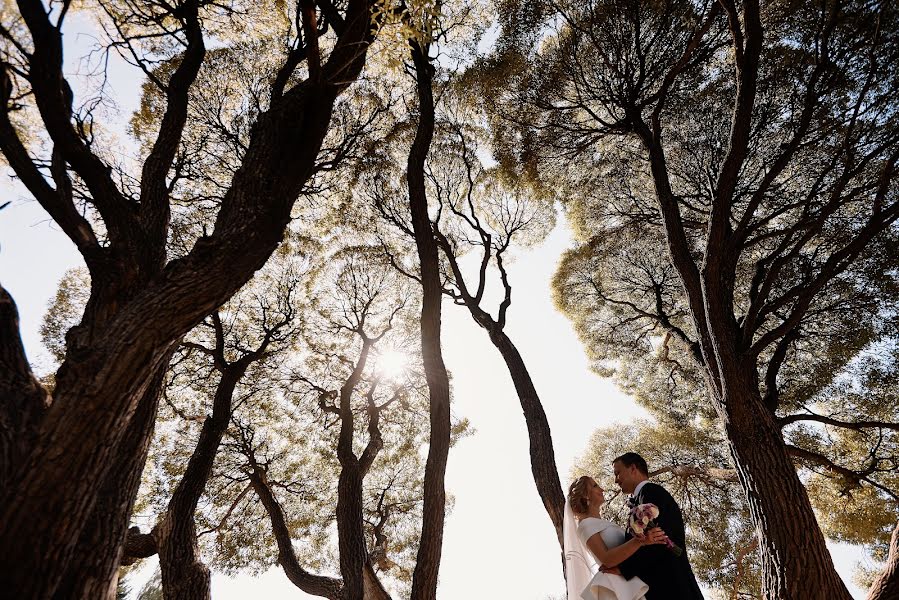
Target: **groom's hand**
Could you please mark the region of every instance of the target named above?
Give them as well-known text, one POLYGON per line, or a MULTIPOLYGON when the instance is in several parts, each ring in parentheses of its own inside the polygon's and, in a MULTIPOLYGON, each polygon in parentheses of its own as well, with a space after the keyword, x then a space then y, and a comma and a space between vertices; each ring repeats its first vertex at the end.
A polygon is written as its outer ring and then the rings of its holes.
POLYGON ((644 535, 638 537, 641 545, 645 545, 666 544, 668 539, 667 536, 660 527, 654 527, 646 531, 644 535))

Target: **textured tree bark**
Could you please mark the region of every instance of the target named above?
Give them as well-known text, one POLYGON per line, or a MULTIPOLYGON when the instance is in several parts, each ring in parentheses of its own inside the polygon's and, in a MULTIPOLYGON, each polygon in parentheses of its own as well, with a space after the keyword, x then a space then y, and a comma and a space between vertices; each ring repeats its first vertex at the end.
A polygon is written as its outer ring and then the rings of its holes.
POLYGON ((124 539, 139 486, 152 434, 159 397, 159 389, 165 373, 164 368, 155 375, 153 385, 149 386, 147 395, 142 399, 132 419, 123 441, 115 455, 116 462, 101 492, 89 522, 85 525, 68 570, 54 594, 56 600, 96 598, 100 600, 115 599, 118 566, 121 562, 122 545, 106 543, 110 539, 124 539))
POLYGON ((411 600, 435 600, 441 554, 445 514, 445 474, 451 434, 449 398, 449 382, 441 351, 441 312, 442 290, 440 279, 438 249, 430 223, 424 177, 424 165, 434 133, 434 103, 432 91, 433 69, 427 57, 427 47, 423 48, 416 42, 410 42, 416 75, 419 105, 419 119, 415 138, 408 158, 407 171, 410 210, 420 265, 422 287, 421 338, 423 361, 430 397, 430 443, 425 471, 423 517, 421 536, 413 578, 411 600))
POLYGON ((748 500, 751 516, 760 544, 765 595, 777 600, 803 600, 809 598, 850 599, 851 595, 836 572, 810 503, 807 492, 785 447, 779 425, 765 406, 757 385, 750 376, 741 376, 725 371, 722 385, 725 395, 719 400, 731 451, 740 481, 748 500))
POLYGON ((563 546, 562 529, 565 501, 554 456, 551 433, 547 418, 538 394, 521 355, 508 336, 501 330, 489 332, 491 340, 500 352, 506 364, 516 389, 525 419, 529 437, 529 447, 532 474, 539 494, 555 529, 561 547, 563 546))
POLYGON ((893 530, 890 542, 888 558, 884 570, 873 583, 868 593, 867 600, 891 600, 899 598, 899 523, 893 530))
POLYGON ((343 597, 347 600, 363 600, 365 587, 363 569, 369 561, 362 524, 363 516, 362 480, 357 461, 352 460, 353 464, 342 464, 338 483, 337 516, 339 557, 341 574, 343 579, 343 597))
POLYGON ((380 580, 374 570, 370 562, 367 562, 363 570, 364 586, 364 600, 392 600, 391 597, 383 586, 380 580))

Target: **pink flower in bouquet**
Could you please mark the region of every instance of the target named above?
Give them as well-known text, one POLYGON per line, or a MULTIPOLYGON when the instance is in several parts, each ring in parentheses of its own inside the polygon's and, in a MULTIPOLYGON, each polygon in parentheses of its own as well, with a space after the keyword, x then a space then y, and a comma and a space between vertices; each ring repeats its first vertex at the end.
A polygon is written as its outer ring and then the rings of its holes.
MULTIPOLYGON (((658 507, 651 503, 646 503, 635 506, 631 511, 628 521, 628 527, 635 536, 642 537, 647 530, 658 526, 655 520, 659 517, 660 511, 658 507)), ((666 547, 676 556, 680 556, 684 551, 669 539, 666 542, 666 547)))

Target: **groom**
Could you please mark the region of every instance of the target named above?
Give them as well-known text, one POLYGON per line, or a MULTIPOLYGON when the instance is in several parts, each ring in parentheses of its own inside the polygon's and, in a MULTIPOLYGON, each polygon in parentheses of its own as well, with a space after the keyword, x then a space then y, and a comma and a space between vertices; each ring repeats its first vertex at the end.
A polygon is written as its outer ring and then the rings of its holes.
MULTIPOLYGON (((685 528, 681 510, 672 496, 660 485, 648 482, 648 469, 646 461, 637 453, 628 452, 613 460, 615 480, 623 492, 632 495, 628 502, 632 506, 648 503, 656 505, 659 510, 659 517, 655 520, 671 540, 684 551, 678 558, 665 545, 649 545, 643 547, 618 566, 623 576, 629 578, 638 576, 650 587, 645 600, 702 600, 703 597, 689 562, 685 541, 685 528)), ((628 531, 627 538, 632 537, 632 533, 628 531)))

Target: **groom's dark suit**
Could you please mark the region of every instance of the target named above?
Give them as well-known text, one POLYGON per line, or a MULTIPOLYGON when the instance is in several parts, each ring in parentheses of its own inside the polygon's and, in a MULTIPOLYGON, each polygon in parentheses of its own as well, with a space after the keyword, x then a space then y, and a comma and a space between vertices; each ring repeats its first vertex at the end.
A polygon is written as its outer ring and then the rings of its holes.
MULTIPOLYGON (((642 547, 629 558, 619 565, 622 574, 628 578, 639 576, 649 587, 649 591, 646 595, 646 600, 702 600, 703 597, 688 560, 685 542, 685 528, 682 513, 674 498, 660 485, 646 482, 640 489, 635 499, 637 504, 653 503, 659 508, 659 516, 656 521, 670 539, 684 551, 680 557, 675 556, 665 545, 651 545, 642 547)), ((627 539, 633 536, 628 530, 627 539)))

